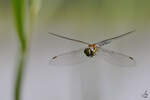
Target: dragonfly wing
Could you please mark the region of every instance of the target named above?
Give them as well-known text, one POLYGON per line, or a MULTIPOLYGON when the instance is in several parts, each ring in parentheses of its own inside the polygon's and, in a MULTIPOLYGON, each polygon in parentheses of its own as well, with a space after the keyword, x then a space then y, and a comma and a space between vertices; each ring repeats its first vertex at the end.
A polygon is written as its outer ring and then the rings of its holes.
POLYGON ((124 54, 109 50, 103 48, 99 48, 99 52, 98 50, 99 54, 101 54, 105 61, 109 62, 109 63, 121 66, 127 66, 125 67, 131 66, 135 66, 136 65, 135 61, 132 57, 125 55, 124 54))
POLYGON ((49 32, 48 34, 52 35, 56 37, 62 38, 68 40, 69 40, 80 43, 88 45, 89 43, 79 40, 70 38, 63 36, 53 33, 49 32))
POLYGON ((57 56, 52 57, 49 62, 50 64, 55 65, 69 65, 78 64, 83 62, 87 60, 85 59, 88 59, 84 53, 84 49, 79 49, 77 50, 76 50, 69 52, 61 54, 57 56))
POLYGON ((104 40, 100 42, 94 43, 100 46, 102 46, 110 43, 114 40, 122 38, 134 32, 135 32, 135 30, 131 30, 133 31, 130 31, 119 36, 118 36, 104 40))

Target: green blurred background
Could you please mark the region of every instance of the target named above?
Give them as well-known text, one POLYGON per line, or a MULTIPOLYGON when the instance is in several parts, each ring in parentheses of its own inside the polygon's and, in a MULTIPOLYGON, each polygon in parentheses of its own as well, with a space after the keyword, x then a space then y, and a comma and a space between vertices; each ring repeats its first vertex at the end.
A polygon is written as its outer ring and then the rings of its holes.
MULTIPOLYGON (((39 18, 39 22, 45 24, 70 23, 76 27, 77 28, 83 30, 87 30, 88 28, 86 27, 92 27, 94 25, 98 27, 98 25, 101 30, 108 30, 115 31, 118 27, 119 24, 122 24, 123 28, 127 27, 132 29, 137 27, 139 28, 143 28, 148 27, 149 23, 150 15, 149 11, 150 9, 150 5, 149 7, 150 1, 148 0, 143 0, 145 1, 137 0, 43 0, 39 18)), ((7 0, 1 0, 0 3, 0 16, 1 22, 4 21, 8 21, 6 22, 12 23, 12 6, 11 1, 7 0)), ((3 26, 8 23, 5 22, 0 24, 3 26)))

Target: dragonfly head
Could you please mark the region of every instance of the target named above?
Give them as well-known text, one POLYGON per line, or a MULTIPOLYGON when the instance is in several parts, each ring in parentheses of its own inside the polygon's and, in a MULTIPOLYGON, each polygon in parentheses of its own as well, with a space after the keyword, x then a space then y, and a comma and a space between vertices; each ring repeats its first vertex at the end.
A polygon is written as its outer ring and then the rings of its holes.
POLYGON ((89 43, 88 48, 85 48, 84 53, 87 57, 91 57, 95 56, 96 53, 98 49, 96 45, 97 44, 90 44, 89 43))
POLYGON ((84 53, 87 57, 93 57, 94 56, 94 52, 90 49, 92 48, 85 48, 84 53))
POLYGON ((95 56, 96 52, 93 48, 85 48, 84 53, 87 57, 91 57, 95 56))

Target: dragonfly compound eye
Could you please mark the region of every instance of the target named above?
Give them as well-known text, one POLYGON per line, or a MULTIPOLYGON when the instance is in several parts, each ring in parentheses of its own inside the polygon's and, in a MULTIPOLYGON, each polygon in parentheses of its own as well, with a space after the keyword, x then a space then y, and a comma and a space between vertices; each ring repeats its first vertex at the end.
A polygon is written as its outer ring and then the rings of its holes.
POLYGON ((84 52, 87 57, 92 57, 96 54, 90 49, 92 48, 85 48, 84 52))

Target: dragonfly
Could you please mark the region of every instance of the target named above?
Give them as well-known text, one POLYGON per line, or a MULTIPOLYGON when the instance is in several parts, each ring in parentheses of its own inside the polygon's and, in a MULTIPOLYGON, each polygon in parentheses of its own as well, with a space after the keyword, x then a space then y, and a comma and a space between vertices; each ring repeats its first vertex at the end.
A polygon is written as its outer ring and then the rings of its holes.
POLYGON ((63 53, 55 56, 51 57, 49 61, 50 64, 64 65, 68 65, 72 64, 71 65, 84 62, 85 61, 87 60, 85 59, 89 59, 94 58, 98 56, 102 56, 104 59, 105 60, 111 64, 113 64, 121 66, 135 66, 135 61, 133 57, 127 55, 114 51, 104 48, 104 46, 111 43, 115 40, 120 39, 127 36, 132 33, 136 31, 135 30, 131 30, 133 31, 130 31, 121 35, 111 38, 106 39, 102 41, 98 42, 92 44, 87 42, 75 39, 67 37, 53 33, 49 32, 48 34, 52 36, 64 39, 71 41, 77 42, 82 44, 86 45, 86 47, 79 49, 68 52, 63 53))

